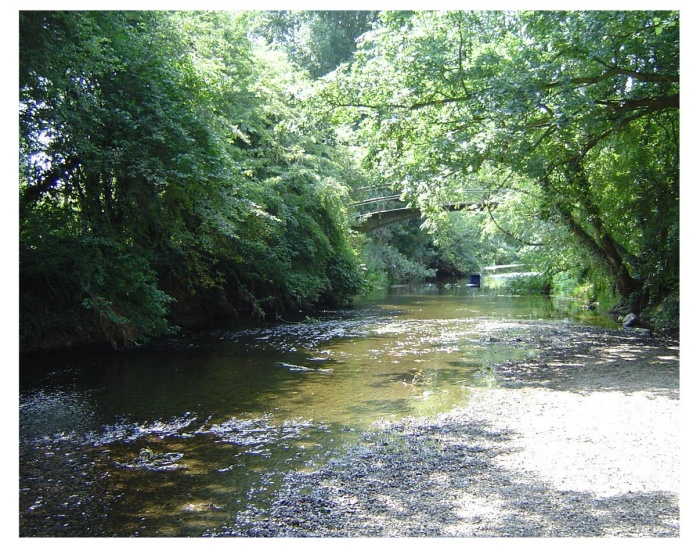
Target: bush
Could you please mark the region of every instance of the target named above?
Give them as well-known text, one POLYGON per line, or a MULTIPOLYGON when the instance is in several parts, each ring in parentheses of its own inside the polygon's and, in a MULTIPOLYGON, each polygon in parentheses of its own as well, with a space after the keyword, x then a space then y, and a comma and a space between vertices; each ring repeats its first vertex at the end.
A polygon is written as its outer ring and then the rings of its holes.
POLYGON ((498 276, 496 284, 493 277, 489 283, 493 284, 510 293, 523 295, 540 294, 549 294, 550 280, 544 274, 536 273, 513 273, 511 274, 502 274, 498 276))
POLYGON ((370 240, 363 250, 363 257, 367 270, 367 278, 373 282, 375 288, 382 288, 394 284, 402 284, 412 281, 435 277, 435 270, 427 268, 420 262, 412 260, 403 254, 395 247, 389 244, 370 240))
POLYGON ((21 253, 20 288, 22 295, 20 303, 20 344, 23 349, 60 347, 80 343, 108 342, 115 347, 130 347, 156 336, 173 331, 165 319, 171 298, 158 288, 158 281, 147 260, 131 248, 113 241, 87 237, 75 239, 43 233, 39 245, 23 245, 21 253))
POLYGON ((680 325, 680 299, 678 293, 674 293, 666 298, 657 306, 651 312, 651 322, 654 327, 658 329, 669 329, 671 330, 678 329, 680 325))

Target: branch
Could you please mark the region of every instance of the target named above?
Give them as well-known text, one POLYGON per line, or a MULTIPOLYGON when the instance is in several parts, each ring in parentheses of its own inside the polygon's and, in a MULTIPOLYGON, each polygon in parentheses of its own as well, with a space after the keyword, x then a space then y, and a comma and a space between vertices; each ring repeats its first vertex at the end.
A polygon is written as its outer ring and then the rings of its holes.
POLYGON ((657 73, 639 72, 607 64, 606 62, 596 56, 594 60, 602 65, 615 75, 623 75, 628 76, 640 81, 647 82, 670 83, 678 83, 680 78, 676 75, 666 75, 657 73))
POLYGON ((437 106, 455 103, 470 101, 472 97, 466 96, 461 97, 447 97, 443 99, 438 99, 416 103, 413 104, 407 107, 410 110, 416 110, 430 106, 437 106))
POLYGON ((618 120, 610 120, 617 122, 604 131, 591 137, 581 148, 572 154, 566 156, 563 160, 553 163, 546 172, 545 177, 549 177, 557 168, 573 162, 577 163, 583 160, 584 156, 599 143, 615 132, 620 130, 634 121, 647 115, 649 112, 645 110, 641 110, 633 113, 626 117, 622 117, 618 120))
POLYGON ((78 166, 78 161, 74 158, 68 160, 63 164, 54 165, 51 169, 45 172, 44 176, 39 179, 36 184, 29 185, 25 190, 21 198, 21 203, 25 206, 37 201, 46 193, 53 188, 55 188, 60 180, 67 179, 70 175, 78 166))
POLYGON ((525 245, 532 246, 545 246, 545 243, 534 243, 525 241, 519 238, 506 230, 498 224, 492 214, 492 207, 487 207, 486 209, 488 213, 491 220, 498 229, 502 232, 508 236, 525 245))
POLYGON ((468 91, 465 84, 464 80, 463 59, 463 48, 464 38, 461 27, 462 17, 461 12, 459 20, 460 23, 458 31, 459 33, 459 44, 458 55, 459 75, 460 83, 465 95, 468 95, 468 91))
POLYGON ((640 99, 606 100, 598 100, 594 103, 608 107, 617 112, 622 112, 643 109, 650 111, 656 111, 670 109, 677 109, 680 107, 679 100, 679 93, 670 95, 644 98, 640 99))
POLYGON ((377 111, 386 109, 417 110, 431 106, 437 106, 470 101, 473 98, 466 96, 452 97, 447 96, 443 98, 423 101, 410 104, 385 103, 377 104, 357 102, 352 101, 344 102, 337 102, 328 97, 327 102, 335 108, 342 108, 346 107, 363 108, 377 111))
POLYGON ((609 79, 613 77, 623 75, 645 82, 668 83, 678 83, 680 78, 676 75, 666 75, 655 73, 648 73, 638 72, 618 67, 611 67, 596 59, 599 62, 608 68, 607 71, 595 76, 585 76, 564 80, 542 84, 542 89, 550 89, 563 86, 569 84, 573 84, 574 86, 593 85, 609 79))

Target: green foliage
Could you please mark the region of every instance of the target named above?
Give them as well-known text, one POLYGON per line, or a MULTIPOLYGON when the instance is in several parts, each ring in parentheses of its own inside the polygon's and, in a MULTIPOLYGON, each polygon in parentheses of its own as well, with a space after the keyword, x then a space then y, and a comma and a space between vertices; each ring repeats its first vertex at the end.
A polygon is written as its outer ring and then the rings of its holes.
POLYGON ((592 271, 587 268, 573 268, 553 274, 551 282, 552 294, 559 296, 570 298, 586 303, 590 303, 609 300, 612 293, 612 285, 611 280, 603 275, 599 272, 592 271))
POLYGON ((435 271, 428 268, 419 261, 402 253, 396 246, 384 241, 369 241, 364 248, 363 261, 368 270, 367 278, 368 284, 368 289, 384 288, 391 285, 423 281, 427 278, 435 277, 435 271))
POLYGON ((109 240, 101 241, 81 241, 83 248, 76 271, 84 297, 82 303, 85 308, 94 312, 102 335, 115 347, 130 347, 135 343, 147 341, 149 338, 174 331, 166 322, 167 304, 173 300, 158 288, 157 277, 145 257, 135 254, 133 249, 126 248, 109 240))
POLYGON ((532 274, 509 274, 501 276, 497 279, 487 278, 486 282, 487 286, 499 288, 500 291, 507 293, 519 295, 530 295, 549 294, 551 286, 549 278, 541 273, 536 273, 532 274))
POLYGON ((129 346, 170 331, 169 319, 191 321, 187 314, 206 303, 219 299, 218 310, 262 315, 312 307, 321 303, 346 304, 361 288, 359 262, 349 240, 348 218, 345 211, 346 183, 357 171, 349 154, 336 143, 334 133, 301 98, 311 86, 278 54, 252 45, 247 36, 249 15, 220 12, 22 12, 20 19, 20 155, 21 334, 24 348, 58 346, 80 341, 108 341, 117 346, 129 346))
POLYGON ((680 300, 678 292, 673 292, 665 298, 657 305, 649 310, 650 313, 647 314, 655 328, 660 329, 677 331, 679 327, 680 307, 680 300))
POLYGON ((619 294, 635 312, 675 290, 677 285, 679 49, 677 12, 608 11, 570 12, 444 12, 382 13, 380 25, 364 35, 352 66, 337 72, 324 89, 323 98, 336 109, 334 120, 358 127, 358 143, 363 143, 365 167, 383 172, 408 202, 420 207, 426 216, 426 227, 436 231, 446 219, 441 204, 480 190, 495 233, 500 231, 509 245, 538 260, 548 269, 567 268, 591 259, 612 279, 619 294), (555 261, 563 257, 558 249, 533 254, 530 249, 562 242, 560 227, 576 238, 566 265, 555 261))
POLYGON ((370 28, 379 13, 372 11, 351 11, 336 10, 332 11, 281 11, 259 12, 252 19, 254 35, 263 37, 269 45, 273 45, 287 52, 291 61, 308 72, 311 79, 317 79, 332 71, 342 63, 350 61, 356 48, 356 40, 370 28))
POLYGON ((68 226, 62 225, 63 219, 50 210, 29 220, 34 223, 42 221, 41 234, 36 226, 32 231, 28 222, 24 226, 20 257, 20 288, 22 296, 20 300, 20 347, 51 347, 76 343, 107 341, 116 347, 129 347, 155 336, 173 331, 164 318, 171 298, 158 288, 156 275, 139 249, 124 246, 112 240, 87 236, 73 237, 68 226))
POLYGON ((487 265, 517 262, 541 272, 557 291, 584 298, 614 290, 632 311, 652 310, 668 325, 679 306, 679 13, 670 11, 367 12, 347 11, 291 12, 25 11, 20 13, 20 330, 23 347, 62 345, 83 339, 127 346, 166 332, 194 308, 216 300, 221 310, 261 316, 348 303, 368 283, 402 283, 416 277, 465 274, 487 265), (364 238, 351 237, 351 190, 370 183, 385 187, 422 211, 422 220, 379 230, 364 238), (445 203, 473 203, 467 212, 447 213, 445 203))

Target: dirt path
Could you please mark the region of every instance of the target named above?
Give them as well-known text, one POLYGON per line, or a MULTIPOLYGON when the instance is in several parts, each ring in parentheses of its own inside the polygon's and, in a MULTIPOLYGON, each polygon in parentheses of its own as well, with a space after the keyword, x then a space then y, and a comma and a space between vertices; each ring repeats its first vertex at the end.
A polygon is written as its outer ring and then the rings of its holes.
POLYGON ((677 342, 628 331, 613 331, 565 325, 500 323, 483 335, 483 345, 517 345, 532 350, 528 361, 500 364, 493 372, 498 387, 473 389, 467 406, 433 418, 378 424, 378 430, 366 434, 364 442, 315 472, 290 474, 271 508, 245 511, 222 534, 243 536, 312 537, 408 537, 679 537, 679 463, 680 459, 679 350, 677 342))

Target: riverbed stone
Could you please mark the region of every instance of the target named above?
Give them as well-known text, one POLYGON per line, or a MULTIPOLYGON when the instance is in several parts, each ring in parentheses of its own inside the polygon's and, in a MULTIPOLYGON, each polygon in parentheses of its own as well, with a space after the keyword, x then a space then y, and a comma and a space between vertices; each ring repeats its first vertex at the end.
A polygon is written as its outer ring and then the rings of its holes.
MULTIPOLYGON (((474 390, 465 406, 432 418, 415 417, 377 423, 378 432, 365 434, 369 444, 350 447, 339 460, 344 464, 322 467, 312 473, 290 473, 269 511, 242 513, 221 535, 256 536, 262 528, 269 537, 679 537, 679 451, 678 341, 639 336, 630 331, 520 324, 518 330, 526 328, 539 335, 532 340, 548 340, 540 352, 529 360, 505 362, 494 367, 498 387, 474 390), (286 519, 294 515, 297 519, 292 527, 286 519)), ((514 330, 509 339, 521 333, 514 330)))
POLYGON ((633 313, 629 313, 623 318, 622 323, 624 327, 632 327, 636 326, 639 322, 638 316, 637 315, 633 313))

